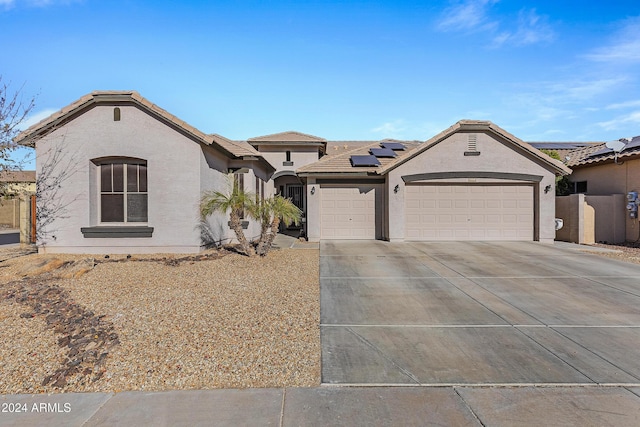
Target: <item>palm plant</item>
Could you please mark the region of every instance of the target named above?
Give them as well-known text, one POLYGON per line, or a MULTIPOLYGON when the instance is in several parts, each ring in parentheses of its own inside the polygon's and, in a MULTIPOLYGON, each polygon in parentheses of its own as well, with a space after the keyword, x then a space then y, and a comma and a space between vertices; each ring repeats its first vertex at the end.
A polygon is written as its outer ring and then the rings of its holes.
POLYGON ((258 247, 258 255, 265 256, 271 248, 274 239, 277 233, 281 222, 288 226, 292 223, 298 224, 301 220, 302 212, 291 200, 280 195, 276 195, 263 201, 264 207, 262 208, 261 217, 255 219, 260 219, 262 224, 262 231, 261 238, 258 247), (266 232, 270 230, 270 233, 266 232))
POLYGON ((242 250, 247 256, 251 257, 255 255, 255 251, 252 245, 245 237, 242 226, 242 214, 245 209, 250 207, 254 204, 252 194, 244 191, 236 185, 232 185, 231 191, 226 193, 218 191, 205 192, 201 199, 200 212, 203 218, 205 218, 215 212, 229 213, 229 225, 234 232, 242 250))

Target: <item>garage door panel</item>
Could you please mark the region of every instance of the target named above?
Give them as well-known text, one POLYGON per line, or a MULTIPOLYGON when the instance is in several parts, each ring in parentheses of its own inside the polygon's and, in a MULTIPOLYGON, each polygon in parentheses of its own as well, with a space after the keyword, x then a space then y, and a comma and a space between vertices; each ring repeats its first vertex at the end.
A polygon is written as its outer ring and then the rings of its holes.
POLYGON ((405 208, 406 222, 406 237, 410 240, 533 240, 533 185, 461 185, 411 185, 407 187, 405 208))
MULTIPOLYGON (((321 186, 321 238, 326 239, 375 239, 376 221, 376 207, 375 196, 377 187, 370 185, 361 185, 357 186, 321 186)), ((419 201, 415 201, 414 209, 419 209, 419 201)))

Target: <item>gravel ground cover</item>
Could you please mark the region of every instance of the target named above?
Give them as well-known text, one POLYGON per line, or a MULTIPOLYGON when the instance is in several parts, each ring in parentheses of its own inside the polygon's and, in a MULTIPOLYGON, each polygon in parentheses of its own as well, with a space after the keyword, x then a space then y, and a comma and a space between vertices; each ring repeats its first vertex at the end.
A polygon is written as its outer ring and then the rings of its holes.
POLYGON ((0 253, 0 394, 59 392, 117 392, 127 390, 162 390, 260 387, 318 386, 320 382, 319 297, 318 249, 271 251, 267 257, 248 258, 237 254, 220 252, 197 258, 168 255, 111 258, 64 255, 60 256, 31 254, 15 257, 0 253))
POLYGON ((598 255, 605 256, 611 258, 633 263, 640 264, 640 242, 629 242, 616 245, 612 245, 598 244, 594 246, 617 250, 621 252, 609 253, 597 253, 598 255))

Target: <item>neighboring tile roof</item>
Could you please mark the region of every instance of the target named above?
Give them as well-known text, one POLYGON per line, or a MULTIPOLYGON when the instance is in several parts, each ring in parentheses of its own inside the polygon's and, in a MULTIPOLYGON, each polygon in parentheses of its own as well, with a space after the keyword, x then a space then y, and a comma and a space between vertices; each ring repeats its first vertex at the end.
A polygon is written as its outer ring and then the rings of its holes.
POLYGON ((623 161, 628 158, 640 156, 640 136, 635 137, 620 141, 625 142, 625 147, 617 154, 611 149, 606 146, 606 143, 595 144, 576 149, 566 154, 569 158, 567 165, 571 167, 578 167, 600 163, 609 163, 613 161, 623 161))
POLYGON ((573 150, 596 144, 600 144, 602 142, 534 142, 528 141, 527 143, 537 149, 558 150, 573 150))
POLYGON ((559 156, 562 161, 566 164, 568 162, 565 160, 568 156, 570 158, 573 151, 582 149, 601 144, 601 142, 527 142, 532 146, 537 149, 542 150, 546 150, 555 151, 559 156))
POLYGON ((175 126, 197 141, 207 145, 214 145, 233 158, 241 158, 248 155, 257 157, 267 164, 268 163, 261 154, 247 143, 232 141, 218 135, 208 135, 152 103, 135 91, 95 91, 86 95, 43 120, 35 124, 19 134, 13 141, 19 144, 33 147, 35 141, 65 122, 91 105, 99 103, 115 106, 130 103, 137 105, 159 118, 175 126))
POLYGON ((0 172, 0 182, 7 183, 36 183, 36 171, 15 171, 5 170, 0 172))
POLYGON ((277 143, 288 142, 304 142, 327 143, 326 139, 312 135, 294 131, 288 131, 279 133, 256 137, 248 139, 247 142, 251 143, 258 142, 273 142, 277 143))

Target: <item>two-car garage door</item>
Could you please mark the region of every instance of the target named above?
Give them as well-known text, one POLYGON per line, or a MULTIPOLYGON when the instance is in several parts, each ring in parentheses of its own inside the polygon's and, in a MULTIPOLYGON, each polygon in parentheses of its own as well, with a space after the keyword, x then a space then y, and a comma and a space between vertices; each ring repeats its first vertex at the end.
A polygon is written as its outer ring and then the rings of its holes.
POLYGON ((405 231, 407 240, 464 240, 534 240, 534 198, 532 185, 462 185, 432 185, 407 185, 405 197, 405 231))

